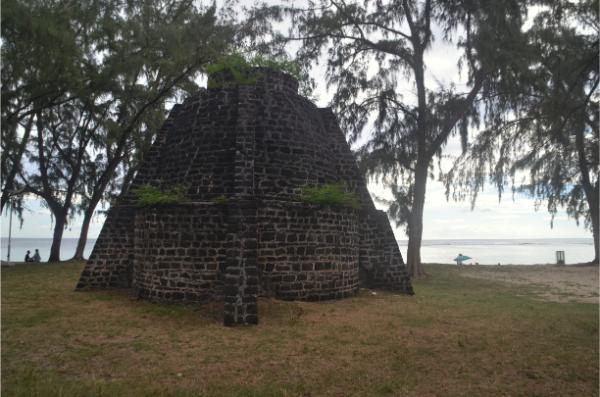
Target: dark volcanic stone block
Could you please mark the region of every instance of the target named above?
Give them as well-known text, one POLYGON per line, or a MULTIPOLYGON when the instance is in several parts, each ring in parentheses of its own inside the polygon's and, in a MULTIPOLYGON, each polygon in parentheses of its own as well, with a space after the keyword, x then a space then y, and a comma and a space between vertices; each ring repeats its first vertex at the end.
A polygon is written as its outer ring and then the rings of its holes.
POLYGON ((321 109, 297 94, 298 82, 287 74, 258 67, 254 85, 236 85, 232 80, 222 88, 202 90, 173 109, 148 153, 132 184, 133 188, 149 184, 164 190, 183 187, 187 202, 165 206, 138 208, 133 190, 122 195, 110 210, 95 247, 77 285, 77 289, 104 288, 134 288, 140 297, 154 301, 191 302, 224 301, 224 325, 258 324, 257 297, 261 294, 292 300, 316 301, 349 297, 357 293, 359 284, 413 294, 410 281, 386 214, 376 210, 343 133, 330 109, 321 109), (302 203, 303 187, 340 182, 360 198, 360 209, 302 203))

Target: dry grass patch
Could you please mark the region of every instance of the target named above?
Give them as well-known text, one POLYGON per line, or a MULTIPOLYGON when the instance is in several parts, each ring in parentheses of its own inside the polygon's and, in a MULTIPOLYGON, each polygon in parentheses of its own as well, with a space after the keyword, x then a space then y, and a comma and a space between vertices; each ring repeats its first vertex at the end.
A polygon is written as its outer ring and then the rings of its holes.
POLYGON ((159 305, 141 301, 123 291, 73 292, 82 263, 69 263, 57 265, 26 265, 2 271, 2 394, 8 396, 144 396, 148 395, 217 396, 467 396, 479 395, 544 396, 598 396, 598 304, 539 302, 531 289, 461 277, 450 266, 428 266, 429 278, 415 283, 415 297, 363 290, 356 298, 324 303, 285 302, 263 298, 259 305, 261 325, 253 327, 223 328, 220 305, 194 306, 159 305))

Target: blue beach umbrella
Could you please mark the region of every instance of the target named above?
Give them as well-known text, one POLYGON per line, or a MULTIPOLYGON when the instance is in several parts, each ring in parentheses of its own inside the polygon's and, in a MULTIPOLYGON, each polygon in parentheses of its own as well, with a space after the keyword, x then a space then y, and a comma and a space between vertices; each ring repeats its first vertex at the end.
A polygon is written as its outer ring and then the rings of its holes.
POLYGON ((460 264, 464 261, 471 259, 472 259, 471 257, 460 254, 453 260, 455 261, 459 264, 460 264))

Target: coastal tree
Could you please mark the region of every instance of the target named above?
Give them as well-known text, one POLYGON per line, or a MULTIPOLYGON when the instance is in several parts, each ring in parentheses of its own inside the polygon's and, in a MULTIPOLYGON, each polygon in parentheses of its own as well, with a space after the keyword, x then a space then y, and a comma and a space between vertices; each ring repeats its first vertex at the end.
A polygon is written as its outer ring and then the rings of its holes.
POLYGON ((82 1, 22 2, 13 0, 3 9, 2 40, 3 55, 10 64, 8 69, 3 68, 3 121, 8 120, 13 124, 2 131, 9 154, 2 170, 15 169, 13 182, 4 181, 3 192, 12 191, 17 184, 24 192, 33 193, 45 201, 54 218, 54 236, 49 261, 59 260, 62 234, 69 215, 75 210, 83 211, 85 219, 75 257, 82 257, 90 220, 99 202, 121 187, 114 177, 120 172, 127 177, 151 141, 165 114, 166 101, 197 88, 195 80, 202 68, 228 48, 235 30, 230 20, 220 21, 214 6, 204 8, 191 1, 169 1, 151 0, 136 2, 97 0, 82 1), (40 94, 27 92, 26 87, 38 87, 47 82, 49 86, 40 94), (32 128, 19 128, 18 124, 27 126, 31 119, 32 128))
POLYGON ((97 86, 95 53, 105 42, 106 36, 92 38, 88 31, 99 21, 113 17, 115 10, 108 7, 102 9, 97 2, 86 3, 54 2, 30 2, 8 1, 3 3, 2 24, 2 54, 3 58, 2 79, 2 169, 3 173, 2 202, 3 207, 11 195, 18 194, 13 203, 21 204, 24 194, 34 194, 41 198, 50 210, 55 222, 51 259, 57 259, 63 230, 79 183, 80 167, 86 155, 86 144, 90 138, 81 139, 81 127, 74 122, 77 118, 89 127, 94 117, 81 118, 82 113, 77 111, 77 104, 88 107, 93 104, 81 100, 97 86), (70 157, 65 159, 59 155, 68 153, 70 157))
POLYGON ((87 166, 85 189, 82 196, 83 222, 75 254, 75 259, 82 259, 90 222, 99 203, 127 189, 144 155, 165 118, 167 102, 196 91, 198 87, 195 80, 207 65, 213 62, 230 48, 236 33, 236 28, 230 19, 220 20, 215 7, 201 8, 192 1, 158 1, 154 0, 130 5, 124 12, 126 27, 122 32, 127 45, 114 52, 105 62, 110 65, 112 60, 118 64, 119 75, 110 92, 112 112, 108 113, 95 160, 87 166), (114 179, 117 174, 121 176, 120 180, 114 179))
POLYGON ((465 140, 469 123, 478 122, 479 103, 488 99, 491 106, 502 102, 491 100, 498 97, 498 87, 511 81, 512 54, 520 48, 522 17, 525 12, 523 2, 513 1, 490 2, 473 0, 450 2, 430 0, 415 1, 395 0, 357 1, 323 0, 310 3, 308 9, 288 9, 292 17, 292 40, 302 40, 302 47, 298 54, 299 59, 309 63, 325 54, 327 83, 335 89, 332 104, 340 120, 343 129, 349 132, 351 142, 356 142, 364 132, 369 131, 361 138, 367 141, 359 150, 360 160, 367 174, 381 180, 390 187, 395 199, 388 212, 397 222, 406 224, 408 237, 407 266, 411 275, 417 277, 422 275, 420 251, 423 232, 423 215, 427 182, 432 173, 435 158, 439 155, 451 134, 460 134, 465 140), (434 40, 443 40, 454 45, 461 55, 460 65, 464 78, 465 89, 459 89, 454 85, 433 87, 426 79, 426 54, 431 50, 434 40), (403 95, 400 83, 405 79, 412 87, 403 95))
POLYGON ((594 241, 594 262, 598 263, 600 234, 599 227, 599 122, 598 109, 600 98, 598 92, 599 78, 598 1, 584 1, 575 4, 567 1, 542 2, 540 10, 527 33, 527 57, 514 84, 513 106, 507 111, 495 115, 471 144, 466 155, 457 160, 454 167, 446 176, 447 194, 459 199, 468 197, 474 206, 479 191, 490 181, 496 186, 500 196, 507 187, 516 192, 524 193, 536 199, 536 207, 545 204, 552 217, 551 225, 559 208, 565 208, 568 215, 591 229, 594 241))
POLYGON ((18 202, 22 199, 23 187, 16 178, 22 170, 23 160, 28 150, 36 113, 70 101, 74 92, 79 89, 73 83, 84 81, 77 60, 80 56, 80 51, 75 44, 71 30, 63 30, 60 25, 66 23, 67 13, 60 15, 52 11, 52 7, 44 7, 42 3, 33 1, 27 3, 11 0, 3 2, 2 17, 1 126, 2 137, 1 141, 3 156, 1 157, 2 187, 1 209, 3 209, 11 195, 16 195, 11 202, 18 202), (55 54, 50 61, 49 54, 55 54), (34 8, 37 12, 29 12, 34 8))
POLYGON ((36 112, 35 121, 35 132, 28 159, 36 164, 36 172, 26 173, 27 171, 20 172, 21 182, 25 187, 25 191, 42 198, 52 214, 54 221, 53 242, 51 248, 49 261, 58 261, 60 257, 60 245, 69 214, 73 215, 73 203, 80 186, 83 164, 87 161, 88 155, 87 148, 95 130, 100 125, 92 112, 79 112, 76 104, 70 104, 70 106, 62 106, 57 109, 50 109, 36 112))

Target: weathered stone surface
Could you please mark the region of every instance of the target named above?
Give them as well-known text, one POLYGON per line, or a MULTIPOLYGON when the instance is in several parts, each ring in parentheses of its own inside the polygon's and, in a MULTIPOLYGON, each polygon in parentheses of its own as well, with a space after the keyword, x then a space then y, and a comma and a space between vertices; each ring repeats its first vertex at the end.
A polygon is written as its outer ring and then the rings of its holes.
POLYGON ((227 257, 227 210, 224 206, 211 203, 198 204, 193 203, 185 205, 142 209, 137 211, 135 219, 135 250, 133 270, 133 287, 137 289, 140 296, 154 301, 206 302, 223 296, 224 274, 227 257))
POLYGON ((133 187, 149 184, 165 189, 183 185, 189 202, 154 208, 136 208, 134 193, 124 194, 112 208, 78 284, 77 289, 121 287, 135 288, 140 297, 156 301, 191 302, 223 301, 225 325, 258 323, 257 295, 268 295, 287 300, 321 300, 341 298, 356 294, 360 285, 412 294, 410 281, 386 214, 375 208, 347 143, 330 109, 321 109, 297 94, 298 82, 289 75, 266 69, 259 69, 259 77, 255 85, 203 90, 173 109, 134 180, 133 187), (342 181, 361 199, 361 209, 302 203, 300 197, 302 187, 342 181))
POLYGON ((281 201, 265 201, 259 210, 258 221, 258 261, 261 272, 261 284, 263 293, 287 300, 322 300, 346 297, 355 294, 358 290, 359 246, 359 215, 357 211, 348 208, 281 201))

